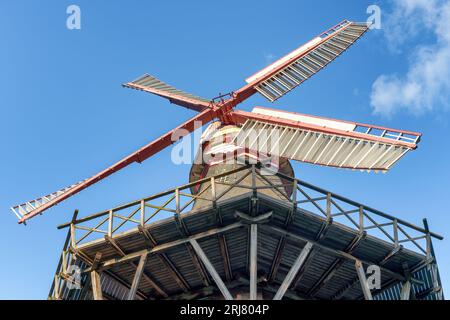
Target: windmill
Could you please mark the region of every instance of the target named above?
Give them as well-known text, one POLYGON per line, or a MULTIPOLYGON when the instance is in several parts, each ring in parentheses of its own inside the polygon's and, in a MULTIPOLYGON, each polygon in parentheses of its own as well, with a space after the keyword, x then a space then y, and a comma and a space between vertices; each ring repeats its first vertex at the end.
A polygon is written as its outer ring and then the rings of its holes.
MULTIPOLYGON (((357 23, 344 20, 270 65, 246 79, 246 85, 238 90, 211 100, 184 92, 147 74, 122 86, 158 95, 167 99, 172 103, 198 112, 197 115, 101 172, 87 179, 53 193, 11 208, 19 219, 19 223, 23 223, 57 204, 133 163, 140 163, 176 142, 184 136, 195 130, 197 122, 205 124, 215 120, 219 126, 231 126, 236 129, 234 139, 228 143, 243 150, 255 148, 259 152, 256 140, 261 140, 260 132, 277 132, 278 151, 274 151, 273 145, 265 149, 268 155, 275 155, 283 159, 288 159, 325 166, 373 171, 387 171, 408 152, 415 149, 422 134, 370 125, 257 107, 251 112, 236 110, 236 106, 257 93, 261 95, 272 103, 294 89, 330 63, 360 38, 369 28, 368 23, 357 23), (257 134, 249 139, 248 130, 256 130, 257 134), (180 132, 174 140, 173 132, 180 132)), ((191 172, 191 177, 196 177, 199 173, 191 172)))

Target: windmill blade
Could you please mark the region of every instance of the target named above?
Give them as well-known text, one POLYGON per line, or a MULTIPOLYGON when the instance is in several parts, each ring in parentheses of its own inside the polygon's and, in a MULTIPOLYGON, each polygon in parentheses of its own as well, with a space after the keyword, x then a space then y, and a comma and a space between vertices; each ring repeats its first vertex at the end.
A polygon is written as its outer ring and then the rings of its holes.
POLYGON ((203 125, 211 121, 215 118, 215 114, 213 110, 207 109, 198 114, 186 122, 131 154, 105 170, 85 180, 71 186, 35 200, 29 201, 11 208, 13 212, 19 217, 19 223, 22 223, 66 199, 72 196, 103 179, 135 162, 140 163, 167 147, 173 144, 184 136, 192 132, 197 128, 199 123, 203 125))
POLYGON ((141 77, 129 83, 123 84, 124 87, 130 88, 147 92, 160 96, 169 100, 170 102, 199 112, 209 108, 211 108, 211 101, 207 99, 196 96, 177 89, 174 87, 163 82, 152 76, 146 74, 141 77))
POLYGON ((354 43, 368 30, 369 26, 367 23, 357 23, 344 20, 344 21, 324 32, 310 41, 245 80, 249 84, 237 92, 237 96, 242 96, 241 100, 244 100, 257 91, 267 99, 272 102, 283 96, 311 77, 340 55, 354 43))
POLYGON ((234 141, 238 146, 273 155, 299 161, 326 166, 364 170, 387 171, 402 157, 409 151, 416 149, 421 137, 420 133, 411 132, 351 122, 294 113, 265 108, 255 107, 252 112, 234 111, 231 116, 234 122, 243 126, 234 141))

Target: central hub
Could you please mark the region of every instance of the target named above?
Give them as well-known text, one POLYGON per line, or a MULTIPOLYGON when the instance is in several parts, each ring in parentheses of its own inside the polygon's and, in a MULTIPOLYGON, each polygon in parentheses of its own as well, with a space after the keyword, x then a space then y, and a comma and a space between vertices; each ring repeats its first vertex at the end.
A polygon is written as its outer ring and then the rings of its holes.
MULTIPOLYGON (((261 187, 257 192, 279 199, 284 199, 292 194, 292 184, 280 177, 274 174, 277 172, 294 178, 294 173, 290 162, 285 158, 279 158, 275 161, 265 155, 260 155, 256 151, 245 149, 236 145, 234 141, 241 129, 240 127, 233 125, 225 125, 220 122, 213 122, 205 131, 202 136, 194 164, 191 168, 189 179, 190 183, 209 177, 216 176, 245 166, 249 164, 260 164, 260 167, 264 167, 270 164, 270 170, 257 169, 258 173, 255 183, 257 187, 261 187), (277 188, 261 188, 270 186, 271 184, 277 186, 277 188)), ((249 192, 253 182, 250 169, 241 171, 221 177, 216 180, 216 195, 221 197, 217 200, 222 200, 240 195, 249 192), (221 196, 226 190, 227 192, 221 196)), ((211 193, 205 189, 210 189, 210 181, 191 186, 191 194, 200 196, 196 200, 193 209, 210 205, 211 193)))

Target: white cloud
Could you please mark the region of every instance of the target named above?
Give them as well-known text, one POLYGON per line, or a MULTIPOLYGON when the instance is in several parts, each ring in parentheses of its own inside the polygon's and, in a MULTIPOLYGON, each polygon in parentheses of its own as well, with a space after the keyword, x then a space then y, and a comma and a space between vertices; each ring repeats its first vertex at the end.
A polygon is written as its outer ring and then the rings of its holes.
POLYGON ((409 56, 409 61, 408 71, 403 75, 393 74, 380 76, 373 82, 371 97, 371 104, 375 113, 390 116, 402 108, 417 115, 432 110, 439 106, 450 107, 450 0, 397 0, 394 4, 394 10, 385 20, 384 27, 389 47, 397 51, 408 41, 415 40, 418 35, 432 35, 433 43, 418 44, 409 56))

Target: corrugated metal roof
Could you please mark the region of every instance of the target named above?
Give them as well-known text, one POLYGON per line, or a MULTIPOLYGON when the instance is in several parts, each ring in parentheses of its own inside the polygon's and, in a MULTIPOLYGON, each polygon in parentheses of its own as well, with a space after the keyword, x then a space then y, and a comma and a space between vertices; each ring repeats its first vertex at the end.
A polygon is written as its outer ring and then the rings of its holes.
MULTIPOLYGON (((240 227, 225 233, 233 274, 248 274, 248 229, 240 227)), ((193 290, 203 287, 202 280, 188 252, 186 245, 180 245, 164 252, 193 290)), ((313 262, 303 275, 300 282, 293 290, 306 294, 319 279, 321 274, 338 258, 328 252, 317 249, 313 262)), ((258 274, 268 274, 275 256, 277 244, 281 236, 260 228, 258 236, 258 274)), ((165 266, 161 264, 156 255, 150 255, 144 270, 170 295, 180 294, 184 291, 177 283, 165 266)), ((308 239, 313 239, 326 220, 303 209, 297 209, 289 232, 300 235, 308 239)), ((354 253, 355 257, 377 262, 393 250, 393 244, 371 236, 367 236, 354 253)), ((353 264, 346 262, 335 274, 332 281, 323 286, 316 294, 315 298, 328 299, 332 297, 355 277, 355 270, 353 264)), ((342 250, 358 235, 358 231, 334 222, 320 243, 333 249, 342 250)), ((273 215, 268 225, 282 228, 291 209, 289 202, 273 199, 264 195, 258 195, 260 212, 273 211, 273 215)), ((183 221, 191 231, 196 233, 209 230, 214 227, 218 227, 215 210, 210 208, 203 210, 184 214, 183 221)), ((158 244, 180 239, 180 231, 174 218, 168 218, 149 225, 148 230, 158 244)), ((281 254, 281 262, 274 283, 279 285, 305 244, 288 239, 287 243, 281 254)), ((225 279, 224 261, 217 236, 212 236, 198 241, 200 245, 222 278, 225 279)), ((248 207, 252 194, 245 194, 238 197, 221 202, 219 208, 225 224, 236 222, 235 209, 248 207)), ((146 248, 146 243, 138 230, 130 230, 122 234, 115 235, 114 238, 121 247, 129 253, 138 251, 146 248)), ((402 272, 402 261, 413 266, 424 260, 425 256, 406 249, 398 253, 397 259, 393 259, 387 267, 394 272, 402 272)), ((93 258, 97 252, 103 252, 106 260, 115 257, 105 240, 101 239, 78 246, 78 250, 93 258)), ((113 267, 114 274, 131 281, 134 271, 125 263, 113 267)), ((362 294, 359 286, 355 286, 343 296, 348 299, 360 298, 362 294)), ((143 282, 138 289, 157 298, 149 285, 143 282)), ((383 283, 387 283, 393 279, 387 274, 382 277, 383 283)))

